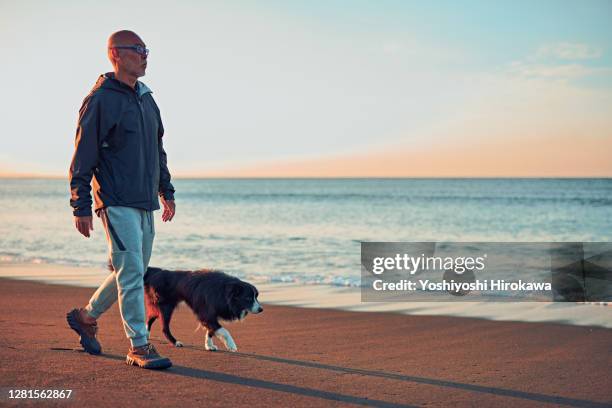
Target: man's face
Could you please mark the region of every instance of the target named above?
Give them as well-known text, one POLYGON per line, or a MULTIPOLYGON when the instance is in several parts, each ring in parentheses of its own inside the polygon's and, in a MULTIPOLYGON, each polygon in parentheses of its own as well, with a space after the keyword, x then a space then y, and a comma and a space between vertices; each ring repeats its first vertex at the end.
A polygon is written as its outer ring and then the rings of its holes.
MULTIPOLYGON (((141 77, 145 75, 145 71, 147 66, 147 56, 139 53, 134 49, 128 49, 123 48, 114 50, 117 54, 117 59, 116 59, 119 69, 127 74, 137 77, 141 77)), ((139 46, 145 49, 146 47, 142 40, 138 38, 121 44, 117 44, 114 46, 139 46)))

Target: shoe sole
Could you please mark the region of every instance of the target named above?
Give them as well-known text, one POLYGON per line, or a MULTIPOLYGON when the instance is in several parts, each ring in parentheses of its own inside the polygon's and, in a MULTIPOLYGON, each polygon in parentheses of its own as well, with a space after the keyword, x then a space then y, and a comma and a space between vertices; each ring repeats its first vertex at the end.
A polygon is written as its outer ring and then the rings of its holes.
POLYGON ((172 366, 172 362, 169 359, 165 358, 150 361, 146 363, 142 364, 137 360, 129 356, 126 356, 126 364, 136 366, 147 369, 166 369, 172 366))
POLYGON ((84 350, 90 354, 95 355, 101 354, 101 346, 92 342, 85 334, 82 329, 80 323, 76 319, 76 313, 78 313, 75 309, 68 313, 66 317, 69 327, 75 331, 80 337, 80 343, 84 350))

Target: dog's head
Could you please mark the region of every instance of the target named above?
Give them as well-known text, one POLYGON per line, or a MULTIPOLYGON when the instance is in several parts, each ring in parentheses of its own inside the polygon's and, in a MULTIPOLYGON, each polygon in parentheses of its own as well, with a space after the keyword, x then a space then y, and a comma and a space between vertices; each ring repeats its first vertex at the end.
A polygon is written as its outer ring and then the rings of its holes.
POLYGON ((263 312, 263 309, 258 301, 258 291, 256 287, 246 282, 239 280, 229 283, 226 288, 226 296, 231 309, 238 319, 242 320, 249 313, 257 314, 263 312))

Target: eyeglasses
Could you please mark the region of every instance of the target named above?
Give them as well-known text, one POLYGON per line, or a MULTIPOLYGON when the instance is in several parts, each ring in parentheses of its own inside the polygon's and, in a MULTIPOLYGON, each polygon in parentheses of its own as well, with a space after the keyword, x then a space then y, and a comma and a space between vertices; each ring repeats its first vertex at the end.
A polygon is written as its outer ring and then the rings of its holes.
POLYGON ((144 57, 147 57, 149 53, 149 49, 146 48, 140 45, 135 45, 131 46, 114 46, 110 48, 121 49, 130 49, 134 51, 140 55, 144 57))

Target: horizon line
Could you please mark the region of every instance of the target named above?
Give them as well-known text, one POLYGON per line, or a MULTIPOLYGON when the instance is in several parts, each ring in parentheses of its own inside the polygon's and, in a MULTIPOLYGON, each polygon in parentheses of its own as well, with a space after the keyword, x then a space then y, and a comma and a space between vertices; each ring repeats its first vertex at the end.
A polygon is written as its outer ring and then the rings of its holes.
MULTIPOLYGON (((179 175, 171 177, 174 180, 198 180, 202 179, 217 180, 255 180, 259 179, 264 180, 279 180, 302 179, 306 180, 327 179, 344 179, 348 180, 363 179, 381 180, 404 179, 612 179, 612 175, 608 176, 595 175, 591 176, 546 175, 520 176, 497 176, 493 175, 489 176, 404 176, 329 176, 218 176, 196 175, 179 175)), ((8 180, 12 179, 16 180, 21 179, 63 179, 68 180, 68 176, 32 174, 0 174, 0 179, 8 180)))

